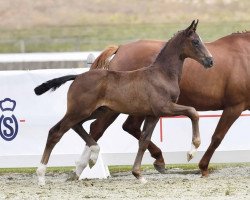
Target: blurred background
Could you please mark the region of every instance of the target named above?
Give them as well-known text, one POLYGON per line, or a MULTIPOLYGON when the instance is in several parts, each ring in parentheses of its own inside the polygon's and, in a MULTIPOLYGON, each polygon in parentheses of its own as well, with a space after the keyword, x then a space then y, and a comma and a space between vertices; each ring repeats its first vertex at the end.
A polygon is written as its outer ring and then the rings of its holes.
POLYGON ((147 39, 168 40, 174 33, 190 24, 193 19, 200 19, 198 31, 204 41, 209 42, 231 33, 240 31, 250 30, 250 0, 156 0, 152 1, 146 0, 62 0, 0 0, 0 53, 19 53, 42 52, 59 52, 102 51, 105 47, 115 44, 117 45, 141 39, 147 39))
POLYGON ((0 53, 17 52, 53 52, 102 50, 107 46, 113 44, 120 44, 140 39, 154 39, 167 40, 177 31, 185 27, 194 19, 199 19, 200 22, 198 30, 202 37, 206 41, 211 41, 233 32, 248 30, 250 27, 250 0, 156 0, 152 1, 146 0, 53 0, 0 0, 0 53))

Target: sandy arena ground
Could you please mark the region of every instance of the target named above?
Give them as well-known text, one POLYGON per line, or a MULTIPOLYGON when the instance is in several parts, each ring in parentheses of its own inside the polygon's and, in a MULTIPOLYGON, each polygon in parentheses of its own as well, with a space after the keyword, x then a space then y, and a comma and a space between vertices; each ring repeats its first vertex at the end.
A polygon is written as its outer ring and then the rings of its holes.
POLYGON ((111 178, 103 180, 93 180, 67 181, 69 174, 67 173, 46 173, 47 183, 45 186, 38 186, 35 174, 13 174, 15 173, 0 174, 0 199, 30 199, 55 199, 59 200, 78 199, 111 199, 115 200, 120 199, 150 199, 181 200, 179 199, 192 200, 250 200, 250 166, 243 166, 241 167, 230 167, 216 170, 211 173, 209 178, 200 178, 200 175, 197 170, 190 170, 174 169, 168 170, 167 174, 162 175, 153 170, 148 170, 143 172, 144 176, 149 182, 145 184, 141 184, 128 172, 117 173, 113 174, 111 178))

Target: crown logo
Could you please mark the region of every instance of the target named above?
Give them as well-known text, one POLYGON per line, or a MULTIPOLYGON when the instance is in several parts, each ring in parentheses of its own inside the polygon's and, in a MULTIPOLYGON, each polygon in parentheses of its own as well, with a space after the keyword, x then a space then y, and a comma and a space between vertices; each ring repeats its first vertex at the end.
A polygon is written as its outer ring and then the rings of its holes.
POLYGON ((5 98, 4 100, 0 101, 0 109, 3 111, 14 111, 14 110, 16 106, 16 101, 12 100, 9 98, 5 98))

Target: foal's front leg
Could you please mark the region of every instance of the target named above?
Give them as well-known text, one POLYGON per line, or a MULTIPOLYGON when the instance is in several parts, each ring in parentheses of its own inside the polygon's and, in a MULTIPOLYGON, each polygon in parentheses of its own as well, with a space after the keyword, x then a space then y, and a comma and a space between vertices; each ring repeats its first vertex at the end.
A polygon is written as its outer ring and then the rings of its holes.
POLYGON ((192 122, 192 140, 191 149, 187 154, 187 160, 189 161, 193 158, 195 153, 200 145, 201 142, 199 128, 199 115, 195 108, 187 106, 180 105, 175 103, 171 103, 170 106, 167 107, 164 114, 166 115, 175 116, 182 115, 186 116, 190 118, 192 122))
POLYGON ((132 173, 133 175, 143 183, 145 183, 147 182, 145 178, 143 177, 142 177, 140 169, 141 165, 141 163, 144 153, 148 147, 149 143, 150 143, 152 134, 155 127, 159 119, 158 117, 153 117, 150 116, 146 117, 143 129, 141 136, 139 140, 139 146, 135 161, 133 166, 132 173))
MULTIPOLYGON (((144 116, 137 116, 129 115, 122 127, 123 127, 123 131, 124 130, 133 136, 138 140, 140 139, 142 133, 140 128, 145 118, 144 116)), ((165 163, 161 149, 156 146, 151 140, 148 146, 148 149, 152 157, 156 159, 155 160, 153 164, 155 169, 159 172, 164 174, 165 172, 166 174, 165 163)))

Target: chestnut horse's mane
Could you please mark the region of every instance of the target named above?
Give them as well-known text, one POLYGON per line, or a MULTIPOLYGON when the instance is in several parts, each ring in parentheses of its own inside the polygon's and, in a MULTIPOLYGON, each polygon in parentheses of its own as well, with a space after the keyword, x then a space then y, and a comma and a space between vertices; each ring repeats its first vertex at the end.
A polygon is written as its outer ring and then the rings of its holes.
POLYGON ((237 34, 241 34, 250 33, 250 31, 246 30, 244 31, 240 31, 242 32, 238 31, 231 34, 232 35, 237 34))

